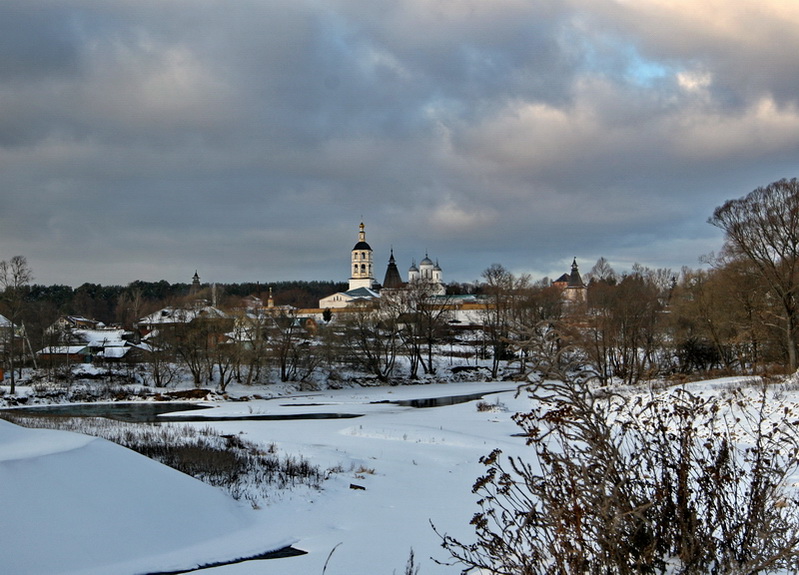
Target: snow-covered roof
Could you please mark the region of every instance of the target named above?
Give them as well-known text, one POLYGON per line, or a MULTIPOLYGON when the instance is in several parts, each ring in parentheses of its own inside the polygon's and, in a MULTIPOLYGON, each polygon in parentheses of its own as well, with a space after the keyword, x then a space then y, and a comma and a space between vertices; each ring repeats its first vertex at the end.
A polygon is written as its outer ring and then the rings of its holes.
MULTIPOLYGON (((141 342, 137 344, 132 344, 128 347, 139 349, 148 352, 153 352, 155 349, 153 345, 149 343, 143 338, 141 342)), ((151 332, 150 336, 151 334, 157 332, 151 332)))
POLYGON ((88 353, 88 347, 85 345, 69 345, 65 346, 52 346, 46 347, 36 353, 40 355, 75 355, 84 353, 88 353))
POLYGON ((11 321, 1 314, 0 315, 0 328, 8 328, 12 326, 12 325, 11 321))
POLYGON ((361 287, 343 292, 348 296, 355 299, 374 299, 380 297, 379 293, 375 291, 365 287, 361 287))
POLYGON ((89 346, 94 347, 121 347, 127 345, 124 336, 126 332, 122 329, 75 329, 71 333, 89 346))
POLYGON ((182 324, 189 323, 199 317, 205 317, 222 319, 228 317, 226 313, 212 306, 205 306, 194 308, 183 308, 167 307, 142 318, 137 323, 147 325, 168 324, 182 324))
POLYGON ((104 349, 97 355, 110 359, 120 359, 124 357, 130 351, 131 347, 109 347, 104 349))

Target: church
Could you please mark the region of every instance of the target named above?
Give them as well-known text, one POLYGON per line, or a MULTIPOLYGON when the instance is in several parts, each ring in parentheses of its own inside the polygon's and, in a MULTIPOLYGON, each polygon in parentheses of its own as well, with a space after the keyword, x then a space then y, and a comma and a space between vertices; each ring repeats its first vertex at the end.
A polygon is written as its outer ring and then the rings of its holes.
POLYGON ((398 290, 416 282, 429 282, 432 287, 432 295, 444 295, 446 291, 443 281, 443 273, 438 263, 434 263, 426 254, 417 267, 414 261, 408 271, 408 283, 403 282, 395 260, 392 248, 384 280, 382 285, 375 280, 374 273, 373 250, 366 240, 365 224, 361 222, 359 227, 358 240, 351 252, 351 259, 349 285, 349 289, 323 298, 319 301, 319 308, 324 309, 344 308, 355 304, 379 300, 381 290, 398 290))

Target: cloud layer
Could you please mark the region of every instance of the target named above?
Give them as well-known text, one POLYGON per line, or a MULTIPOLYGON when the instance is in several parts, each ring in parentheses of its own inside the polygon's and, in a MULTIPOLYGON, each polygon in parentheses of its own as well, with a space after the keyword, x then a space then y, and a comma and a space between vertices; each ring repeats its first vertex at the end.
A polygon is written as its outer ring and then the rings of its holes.
POLYGON ((5 0, 0 13, 0 259, 26 254, 38 283, 128 283, 135 280, 189 281, 196 268, 205 281, 347 280, 349 252, 362 218, 380 268, 392 245, 402 270, 428 253, 439 259, 447 280, 471 281, 493 262, 536 276, 561 275, 575 254, 586 272, 600 255, 622 270, 637 262, 653 267, 697 266, 697 257, 721 246, 720 234, 705 222, 715 206, 780 178, 796 176, 799 141, 798 5, 782 1, 606 0, 406 0, 388 3, 359 0, 236 0, 5 0))

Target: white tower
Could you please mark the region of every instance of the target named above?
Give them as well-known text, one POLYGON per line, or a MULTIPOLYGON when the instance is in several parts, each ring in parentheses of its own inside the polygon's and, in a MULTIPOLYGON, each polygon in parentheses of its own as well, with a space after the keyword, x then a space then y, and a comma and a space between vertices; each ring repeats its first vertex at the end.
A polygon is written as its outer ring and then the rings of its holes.
POLYGON ((373 254, 372 249, 365 239, 365 227, 363 222, 360 223, 358 241, 351 251, 351 276, 349 280, 349 289, 351 290, 363 287, 370 288, 374 286, 375 282, 373 274, 373 254))

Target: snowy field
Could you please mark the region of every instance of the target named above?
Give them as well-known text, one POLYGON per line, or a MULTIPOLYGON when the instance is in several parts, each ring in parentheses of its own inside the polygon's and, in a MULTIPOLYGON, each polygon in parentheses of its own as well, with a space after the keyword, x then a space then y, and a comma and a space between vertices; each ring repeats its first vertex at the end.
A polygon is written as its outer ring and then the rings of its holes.
POLYGON ((335 469, 320 491, 304 488, 284 493, 259 509, 232 500, 218 490, 107 441, 66 432, 25 429, 0 421, 0 538, 0 566, 3 573, 28 574, 173 572, 260 553, 290 545, 307 552, 304 556, 230 564, 201 571, 210 574, 320 574, 342 575, 403 573, 411 548, 422 575, 459 572, 458 567, 443 567, 430 559, 447 560, 430 522, 442 531, 470 540, 472 530, 468 523, 476 509, 470 487, 483 470, 478 459, 498 446, 510 455, 526 449, 510 416, 529 407, 529 399, 515 398, 512 383, 453 383, 421 386, 361 388, 292 395, 273 399, 221 404, 208 412, 215 416, 266 414, 348 413, 362 415, 356 418, 267 421, 212 421, 211 427, 266 445, 274 442, 282 453, 301 455, 324 469, 335 469), (490 391, 483 401, 499 405, 494 411, 477 411, 475 401, 442 407, 418 408, 396 405, 387 401, 468 394, 490 391))
MULTIPOLYGON (((414 552, 420 575, 457 574, 461 568, 435 563, 449 560, 430 524, 466 542, 474 540, 470 520, 477 509, 470 487, 484 470, 478 459, 498 447, 508 455, 530 454, 510 417, 531 407, 527 396, 516 397, 512 383, 450 383, 446 384, 363 388, 287 394, 273 399, 218 403, 206 414, 231 420, 179 424, 213 428, 264 445, 275 443, 281 453, 301 456, 331 473, 320 491, 307 487, 281 492, 256 510, 246 501, 237 502, 219 490, 114 444, 74 433, 20 428, 0 419, 0 572, 17 574, 127 574, 183 572, 197 567, 252 556, 290 545, 307 553, 302 556, 227 564, 200 571, 215 575, 267 575, 293 573, 317 575, 403 574, 410 551, 414 552), (477 410, 477 400, 441 407, 416 408, 392 403, 403 400, 465 395, 486 392, 483 402, 493 405, 490 411, 477 410), (236 421, 236 416, 313 414, 358 414, 353 418, 236 421)), ((687 385, 693 393, 721 395, 747 381, 731 378, 687 385)), ((799 381, 790 381, 769 391, 774 407, 796 404, 799 381)), ((753 398, 758 394, 757 386, 746 389, 753 398)))

